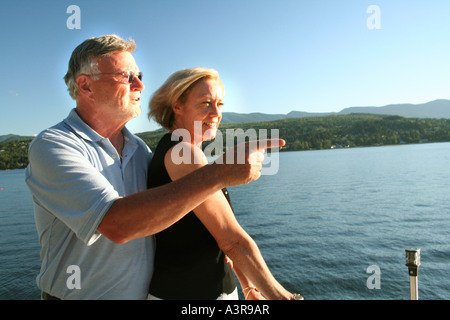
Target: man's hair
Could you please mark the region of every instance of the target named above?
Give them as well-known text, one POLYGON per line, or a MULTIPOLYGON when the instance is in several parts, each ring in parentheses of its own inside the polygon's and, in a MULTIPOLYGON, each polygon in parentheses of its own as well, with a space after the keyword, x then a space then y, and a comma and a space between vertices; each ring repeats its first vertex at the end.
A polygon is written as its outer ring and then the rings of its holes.
POLYGON ((184 103, 191 88, 199 81, 203 79, 213 79, 218 81, 224 90, 223 85, 219 78, 219 74, 215 69, 198 68, 186 69, 178 71, 172 74, 160 88, 155 92, 150 100, 148 118, 153 119, 164 128, 170 130, 172 127, 174 120, 174 113, 172 108, 175 103, 179 101, 184 103))
POLYGON ((78 90, 76 78, 81 74, 99 73, 97 64, 92 58, 110 55, 115 53, 124 51, 129 52, 133 52, 135 48, 135 42, 131 39, 128 41, 124 40, 116 35, 106 35, 97 38, 93 37, 86 40, 77 47, 74 50, 69 61, 68 70, 64 78, 66 85, 71 96, 75 101, 78 96, 78 90))

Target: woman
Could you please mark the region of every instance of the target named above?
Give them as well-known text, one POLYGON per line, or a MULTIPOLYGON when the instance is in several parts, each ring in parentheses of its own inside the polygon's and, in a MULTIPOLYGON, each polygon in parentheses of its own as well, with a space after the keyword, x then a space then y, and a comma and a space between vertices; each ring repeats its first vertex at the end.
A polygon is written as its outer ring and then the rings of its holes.
MULTIPOLYGON (((155 268, 149 291, 151 297, 162 299, 237 299, 237 290, 230 264, 234 265, 235 272, 241 284, 246 299, 295 299, 301 296, 292 294, 282 287, 273 277, 264 261, 256 244, 237 222, 230 204, 227 191, 223 189, 210 197, 182 219, 167 229, 155 235, 156 244, 155 268), (231 258, 232 263, 227 263, 227 256, 231 258)), ((175 72, 154 94, 150 102, 149 118, 153 118, 161 125, 170 131, 159 142, 150 165, 148 184, 149 188, 156 187, 178 179, 208 163, 205 155, 201 149, 202 142, 214 138, 221 120, 224 95, 224 89, 216 70, 195 68, 175 72)))

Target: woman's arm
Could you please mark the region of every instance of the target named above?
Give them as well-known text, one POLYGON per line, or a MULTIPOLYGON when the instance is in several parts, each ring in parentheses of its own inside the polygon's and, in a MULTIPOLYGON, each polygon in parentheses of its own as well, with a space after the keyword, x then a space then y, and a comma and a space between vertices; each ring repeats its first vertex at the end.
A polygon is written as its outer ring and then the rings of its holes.
MULTIPOLYGON (((202 203, 194 209, 194 212, 201 221, 213 236, 220 247, 239 269, 263 294, 267 299, 292 299, 292 294, 282 287, 272 275, 263 258, 256 244, 253 240, 238 223, 231 208, 222 192, 218 191, 210 196, 202 203)), ((165 163, 167 171, 172 180, 176 180, 206 165, 208 160, 200 149, 182 141, 183 147, 183 152, 191 152, 191 163, 174 164, 171 155, 171 148, 166 154, 165 159, 165 163)))
POLYGON ((236 161, 229 163, 227 154, 222 155, 216 163, 201 168, 169 184, 155 188, 148 189, 116 200, 104 216, 97 230, 112 241, 118 243, 124 243, 134 239, 154 234, 167 228, 184 216, 215 191, 219 191, 225 187, 248 183, 259 178, 262 162, 254 161, 261 147, 270 148, 284 145, 285 141, 281 139, 261 140, 261 145, 251 147, 248 143, 236 146, 234 151, 230 152, 235 158, 240 152, 244 151, 245 164, 240 164, 236 161))

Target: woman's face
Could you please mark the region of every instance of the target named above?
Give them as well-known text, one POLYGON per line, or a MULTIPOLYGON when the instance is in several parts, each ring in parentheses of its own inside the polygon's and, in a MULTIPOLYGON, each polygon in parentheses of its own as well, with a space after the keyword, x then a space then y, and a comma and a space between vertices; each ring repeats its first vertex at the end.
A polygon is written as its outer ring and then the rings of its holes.
POLYGON ((180 102, 176 103, 173 108, 175 115, 174 129, 185 129, 190 133, 191 143, 198 145, 203 141, 213 139, 216 135, 217 130, 222 117, 222 109, 224 98, 224 94, 222 86, 217 80, 205 78, 199 81, 192 87, 188 93, 184 103, 180 102))

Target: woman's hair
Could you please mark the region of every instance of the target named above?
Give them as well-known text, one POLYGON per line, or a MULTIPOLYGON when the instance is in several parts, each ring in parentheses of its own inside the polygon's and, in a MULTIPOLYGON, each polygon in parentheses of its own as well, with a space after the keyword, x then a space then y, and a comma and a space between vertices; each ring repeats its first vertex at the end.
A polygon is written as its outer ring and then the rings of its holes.
POLYGON ((135 44, 134 40, 126 41, 116 35, 106 35, 96 38, 90 38, 86 40, 77 47, 74 50, 69 61, 68 70, 64 78, 65 82, 68 87, 68 91, 73 99, 76 100, 78 96, 78 89, 76 79, 80 74, 99 73, 97 64, 92 58, 110 55, 115 53, 124 51, 129 52, 133 52, 135 48, 135 44))
POLYGON ((223 85, 219 78, 219 74, 216 70, 197 67, 198 68, 180 70, 172 74, 160 88, 155 92, 150 100, 148 118, 153 119, 164 128, 170 130, 172 127, 174 120, 174 113, 172 107, 178 101, 184 103, 187 96, 191 88, 199 81, 203 79, 213 79, 219 82, 223 90, 223 85))

